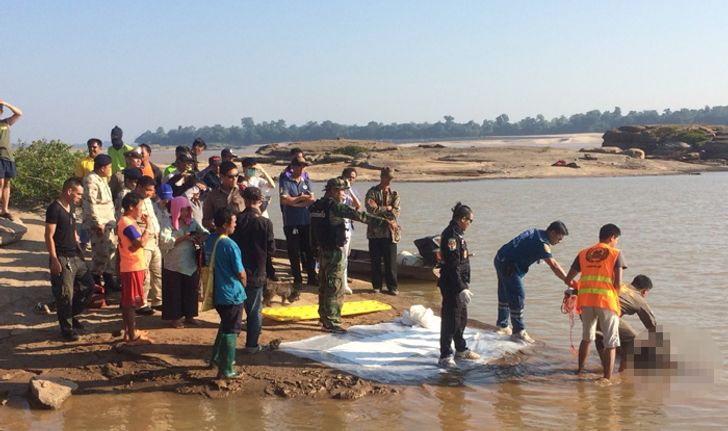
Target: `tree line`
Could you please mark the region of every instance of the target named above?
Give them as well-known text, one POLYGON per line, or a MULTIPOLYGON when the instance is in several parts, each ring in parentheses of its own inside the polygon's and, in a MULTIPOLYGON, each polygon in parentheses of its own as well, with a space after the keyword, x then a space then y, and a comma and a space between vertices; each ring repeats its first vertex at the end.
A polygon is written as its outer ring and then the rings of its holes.
POLYGON ((624 115, 618 106, 611 111, 592 110, 585 113, 556 117, 548 120, 542 115, 524 118, 512 124, 507 114, 501 114, 493 120, 486 119, 479 123, 472 121, 457 123, 453 116, 447 115, 440 121, 433 123, 392 123, 388 124, 372 121, 364 125, 345 125, 329 121, 317 122, 311 121, 301 125, 288 125, 284 120, 256 122, 250 117, 243 117, 239 126, 224 127, 220 125, 199 127, 187 126, 166 131, 160 126, 153 132, 148 130, 136 138, 135 142, 165 145, 189 145, 198 136, 210 143, 218 143, 232 146, 280 142, 343 138, 350 139, 407 141, 412 140, 463 139, 496 136, 596 132, 602 132, 619 126, 642 124, 728 124, 728 106, 706 106, 701 109, 682 109, 675 111, 666 108, 661 113, 655 110, 631 111, 624 115))

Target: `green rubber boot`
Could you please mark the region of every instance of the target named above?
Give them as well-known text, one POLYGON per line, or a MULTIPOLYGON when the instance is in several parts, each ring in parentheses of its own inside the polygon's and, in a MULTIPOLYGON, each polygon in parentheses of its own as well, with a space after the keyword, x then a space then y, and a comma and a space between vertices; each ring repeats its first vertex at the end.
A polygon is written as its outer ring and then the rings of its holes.
POLYGON ((221 350, 223 336, 222 331, 218 330, 214 343, 211 356, 209 363, 209 368, 219 367, 220 350, 221 350))
POLYGON ((235 360, 236 350, 236 341, 239 334, 233 333, 224 333, 222 337, 221 349, 219 359, 218 378, 231 379, 240 377, 239 373, 235 371, 233 365, 235 360))

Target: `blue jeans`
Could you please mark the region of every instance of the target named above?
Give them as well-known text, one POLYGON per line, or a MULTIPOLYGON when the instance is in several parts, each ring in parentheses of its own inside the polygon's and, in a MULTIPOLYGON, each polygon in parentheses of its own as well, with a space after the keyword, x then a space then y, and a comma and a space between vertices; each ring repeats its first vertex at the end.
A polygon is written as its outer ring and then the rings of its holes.
POLYGON ((506 327, 510 318, 514 334, 525 329, 523 315, 525 300, 525 288, 523 282, 523 277, 512 264, 502 262, 495 258, 494 263, 498 280, 498 311, 497 326, 502 327, 506 327))
POLYGON ((246 347, 257 347, 262 325, 262 296, 263 288, 250 287, 246 287, 245 290, 247 297, 244 301, 244 306, 247 317, 246 342, 246 347))

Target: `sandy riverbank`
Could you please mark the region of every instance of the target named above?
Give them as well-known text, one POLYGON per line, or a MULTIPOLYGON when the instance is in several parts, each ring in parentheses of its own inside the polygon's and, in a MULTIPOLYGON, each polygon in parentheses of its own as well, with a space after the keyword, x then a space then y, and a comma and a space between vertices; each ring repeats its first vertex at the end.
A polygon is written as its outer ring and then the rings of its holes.
MULTIPOLYGON (((456 181, 486 179, 572 177, 633 176, 683 174, 728 169, 722 164, 711 162, 686 162, 653 158, 638 159, 619 154, 591 153, 587 156, 578 150, 582 148, 595 148, 601 145, 600 134, 573 134, 567 135, 508 137, 473 141, 444 141, 440 142, 397 144, 369 141, 328 140, 276 145, 276 150, 263 153, 267 159, 262 164, 271 175, 277 175, 287 162, 287 150, 295 146, 302 148, 308 158, 316 159, 332 153, 338 148, 351 145, 367 148, 367 158, 356 167, 361 180, 376 180, 381 166, 393 166, 397 171, 397 181, 456 181), (551 165, 560 160, 577 163, 578 168, 551 165)), ((352 163, 340 161, 335 163, 314 162, 307 170, 314 181, 322 181, 340 174, 343 169, 352 163)), ((153 155, 154 161, 163 164, 169 163, 173 157, 173 149, 159 149, 153 155)), ((255 156, 256 147, 247 147, 234 150, 241 156, 255 156)), ((220 152, 212 149, 204 153, 201 160, 220 152)))
MULTIPOLYGON (((157 315, 137 318, 138 326, 149 332, 155 343, 147 346, 127 346, 111 333, 120 327, 120 314, 117 307, 90 310, 81 317, 86 329, 79 342, 62 342, 55 315, 36 314, 33 310, 34 304, 51 300, 47 257, 43 237, 43 219, 39 213, 17 213, 30 229, 23 240, 0 249, 0 383, 0 400, 25 395, 30 377, 37 375, 50 375, 64 377, 79 383, 79 394, 145 391, 172 391, 185 394, 202 394, 212 398, 227 396, 232 393, 258 396, 350 398, 395 393, 400 389, 396 386, 380 384, 353 377, 308 360, 289 355, 273 348, 251 356, 238 351, 236 362, 244 377, 239 380, 226 382, 215 379, 216 371, 207 369, 206 365, 219 320, 215 311, 202 312, 199 317, 203 326, 173 329, 157 315)), ((323 334, 316 321, 281 323, 264 319, 261 342, 265 344, 302 339, 323 334)), ((372 324, 389 321, 410 307, 413 300, 405 295, 397 297, 376 294, 376 299, 393 305, 390 311, 344 318, 345 325, 372 324)), ((369 283, 355 279, 352 287, 355 293, 346 300, 373 299, 369 283)), ((308 286, 297 305, 317 303, 316 287, 308 286)), ((284 275, 288 268, 281 262, 275 262, 284 275)), ((244 345, 244 332, 238 340, 238 347, 244 345)))

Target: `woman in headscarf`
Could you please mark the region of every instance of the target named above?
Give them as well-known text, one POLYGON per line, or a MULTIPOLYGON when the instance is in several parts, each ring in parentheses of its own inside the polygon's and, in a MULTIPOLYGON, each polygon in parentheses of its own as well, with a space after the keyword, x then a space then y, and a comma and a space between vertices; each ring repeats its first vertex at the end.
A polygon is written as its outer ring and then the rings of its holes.
POLYGON ((198 279, 197 275, 198 267, 197 258, 195 252, 195 244, 202 244, 210 233, 191 217, 191 205, 187 197, 183 196, 173 197, 170 204, 171 224, 161 230, 160 243, 166 251, 163 257, 162 286, 163 303, 162 308, 162 319, 172 321, 172 327, 179 328, 186 325, 200 326, 195 318, 198 314, 198 279))

